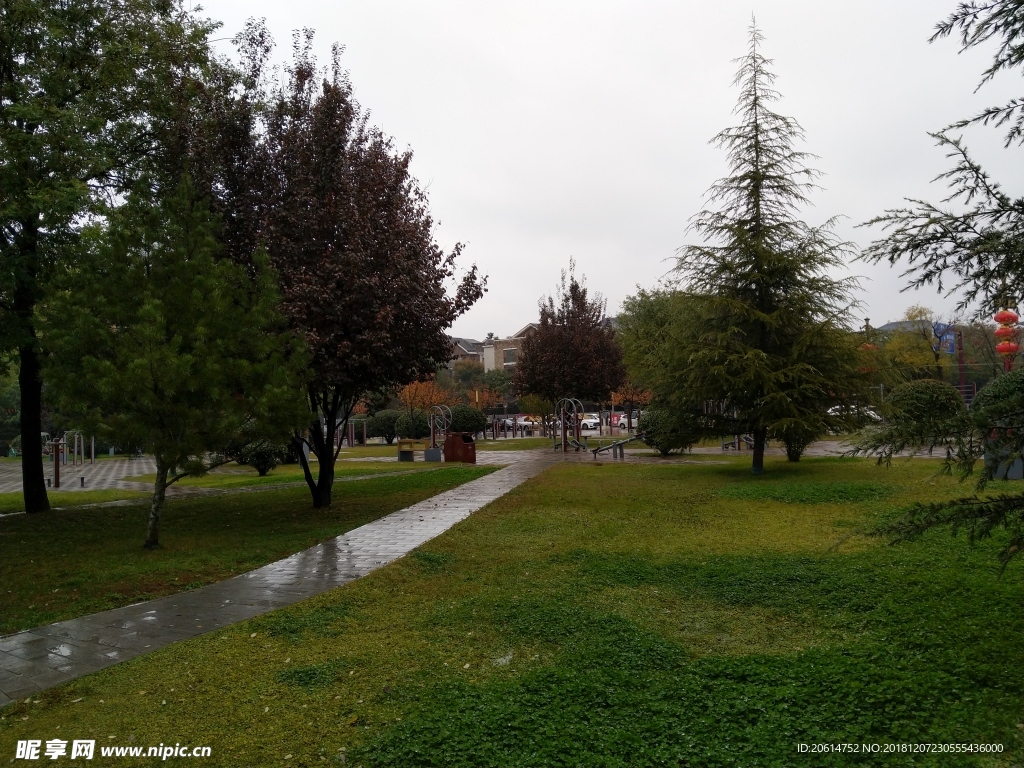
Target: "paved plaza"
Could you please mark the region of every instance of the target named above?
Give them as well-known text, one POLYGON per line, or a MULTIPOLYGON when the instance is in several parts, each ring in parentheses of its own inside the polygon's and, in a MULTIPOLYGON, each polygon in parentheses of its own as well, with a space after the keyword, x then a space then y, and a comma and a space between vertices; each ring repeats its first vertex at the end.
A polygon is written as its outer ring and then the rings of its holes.
MULTIPOLYGON (((139 476, 156 473, 156 464, 150 456, 134 459, 107 458, 98 460, 93 464, 88 463, 75 465, 69 463, 60 465, 60 491, 115 489, 136 490, 142 487, 137 482, 126 481, 121 479, 130 476, 139 476), (84 476, 84 487, 81 480, 84 476)), ((0 461, 0 493, 18 492, 22 491, 21 461, 0 461)), ((54 476, 54 464, 48 457, 43 460, 45 477, 52 480, 54 476)), ((145 489, 151 489, 151 484, 146 484, 145 489)))

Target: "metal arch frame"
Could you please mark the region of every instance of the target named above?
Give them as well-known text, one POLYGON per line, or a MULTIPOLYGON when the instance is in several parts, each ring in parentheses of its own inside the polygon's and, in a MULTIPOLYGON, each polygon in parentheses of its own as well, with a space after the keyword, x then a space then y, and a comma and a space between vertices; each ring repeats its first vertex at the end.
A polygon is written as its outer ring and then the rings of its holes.
POLYGON ((445 405, 436 405, 431 407, 430 412, 431 448, 437 448, 436 438, 439 431, 446 436, 451 426, 453 419, 451 409, 445 405), (438 423, 441 425, 438 431, 438 423))
POLYGON ((559 400, 556 406, 556 418, 560 418, 561 451, 568 452, 569 445, 574 445, 575 449, 579 451, 580 427, 579 429, 580 416, 584 411, 582 402, 575 398, 566 397, 559 400), (568 435, 568 418, 572 418, 573 428, 573 434, 571 439, 568 435))

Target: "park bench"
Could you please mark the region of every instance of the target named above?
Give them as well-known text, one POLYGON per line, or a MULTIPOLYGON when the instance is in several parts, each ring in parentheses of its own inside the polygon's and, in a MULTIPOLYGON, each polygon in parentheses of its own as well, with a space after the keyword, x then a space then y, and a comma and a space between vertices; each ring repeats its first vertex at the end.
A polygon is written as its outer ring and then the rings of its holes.
POLYGON ((398 458, 399 462, 406 461, 410 462, 414 461, 414 451, 425 451, 429 446, 428 442, 424 440, 400 439, 397 441, 398 449, 398 458))

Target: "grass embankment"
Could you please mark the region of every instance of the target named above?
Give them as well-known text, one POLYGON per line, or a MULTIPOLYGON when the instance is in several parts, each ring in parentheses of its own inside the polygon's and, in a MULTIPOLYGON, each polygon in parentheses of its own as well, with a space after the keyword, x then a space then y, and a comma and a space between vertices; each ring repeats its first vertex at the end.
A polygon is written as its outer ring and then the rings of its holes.
POLYGON ((14 753, 14 740, 28 738, 95 738, 102 743, 211 745, 210 766, 340 764, 371 766, 827 766, 831 765, 1004 766, 1020 764, 1024 663, 1021 562, 998 579, 993 541, 974 548, 940 530, 918 542, 890 547, 875 539, 854 538, 830 553, 838 539, 914 500, 946 499, 965 490, 946 478, 933 478, 937 463, 918 459, 883 471, 865 460, 814 459, 795 466, 769 459, 765 478, 753 478, 747 457, 708 464, 616 465, 597 463, 559 465, 400 561, 340 590, 95 674, 3 710, 0 754, 14 753), (1005 751, 997 758, 974 755, 799 753, 798 743, 1000 743, 1005 751))
POLYGON ((166 504, 161 529, 161 548, 151 552, 143 550, 148 506, 109 507, 12 517, 0 521, 0 588, 3 592, 0 632, 9 632, 154 598, 210 583, 264 565, 487 473, 492 468, 456 466, 415 474, 338 483, 334 488, 332 508, 313 510, 306 487, 212 496, 170 499, 166 504))

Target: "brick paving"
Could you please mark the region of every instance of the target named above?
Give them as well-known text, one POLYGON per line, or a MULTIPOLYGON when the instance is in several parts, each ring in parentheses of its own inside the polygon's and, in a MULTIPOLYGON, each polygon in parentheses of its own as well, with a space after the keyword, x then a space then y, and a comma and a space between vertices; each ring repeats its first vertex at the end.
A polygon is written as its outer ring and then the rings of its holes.
MULTIPOLYGON (((141 487, 138 483, 121 479, 130 476, 138 476, 156 473, 155 461, 147 456, 136 459, 102 459, 93 464, 88 463, 75 465, 69 463, 60 467, 61 491, 97 490, 104 489, 137 489, 141 487), (86 478, 84 487, 81 482, 82 477, 86 478)), ((22 482, 20 461, 2 461, 0 465, 0 493, 17 492, 22 491, 22 482)), ((43 462, 45 476, 52 479, 54 475, 54 464, 47 458, 43 462)), ((151 489, 151 484, 147 484, 145 489, 151 489)))
POLYGON ((225 581, 176 595, 19 632, 0 638, 0 705, 149 652, 306 599, 357 579, 395 560, 442 533, 488 503, 504 495, 561 457, 548 451, 501 452, 501 456, 480 456, 481 463, 510 464, 502 469, 394 513, 284 559, 225 581))

